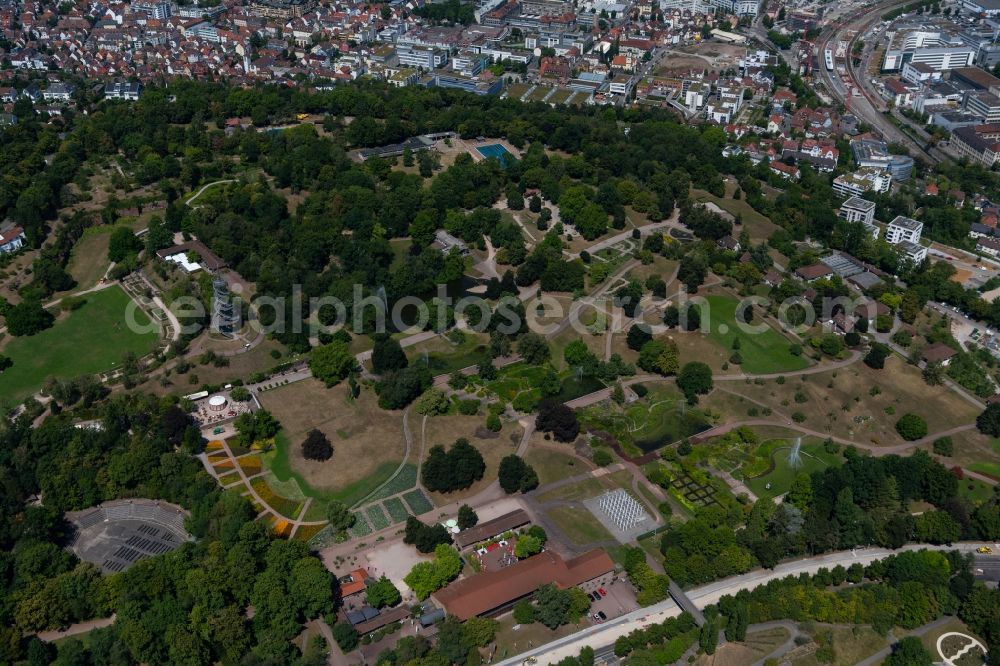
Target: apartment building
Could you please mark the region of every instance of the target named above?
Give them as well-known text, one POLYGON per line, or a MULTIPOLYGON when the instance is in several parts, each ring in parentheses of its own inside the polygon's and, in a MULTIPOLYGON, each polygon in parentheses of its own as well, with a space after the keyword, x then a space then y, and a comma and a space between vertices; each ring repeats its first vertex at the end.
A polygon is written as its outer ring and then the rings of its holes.
POLYGON ((855 172, 843 174, 833 180, 833 189, 839 196, 859 196, 867 192, 873 191, 879 193, 887 192, 890 188, 892 177, 888 172, 869 167, 860 169, 855 172))
POLYGON ((843 203, 840 208, 838 214, 840 217, 850 223, 861 223, 872 236, 873 239, 878 239, 880 232, 880 228, 874 224, 875 203, 861 198, 857 196, 852 196, 843 203))
POLYGON ((919 243, 921 237, 923 224, 919 221, 903 216, 896 216, 889 224, 886 231, 886 240, 891 244, 898 244, 902 242, 919 243))

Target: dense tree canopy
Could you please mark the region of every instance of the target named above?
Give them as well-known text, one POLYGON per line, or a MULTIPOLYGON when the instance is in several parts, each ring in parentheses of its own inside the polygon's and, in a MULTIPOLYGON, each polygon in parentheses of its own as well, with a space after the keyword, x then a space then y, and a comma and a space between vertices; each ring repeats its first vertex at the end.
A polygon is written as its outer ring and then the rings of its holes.
POLYGON ((447 450, 441 445, 432 447, 421 469, 421 479, 426 489, 435 492, 450 492, 466 488, 482 478, 485 472, 485 463, 479 451, 464 438, 460 438, 447 450))

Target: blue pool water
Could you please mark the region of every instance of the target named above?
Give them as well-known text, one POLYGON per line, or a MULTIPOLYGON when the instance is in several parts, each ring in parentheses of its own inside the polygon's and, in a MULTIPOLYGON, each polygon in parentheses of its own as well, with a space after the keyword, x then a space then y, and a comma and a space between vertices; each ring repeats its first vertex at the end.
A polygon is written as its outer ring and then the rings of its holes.
POLYGON ((476 150, 484 157, 488 159, 493 158, 499 160, 502 164, 506 166, 511 155, 503 145, 499 144, 491 144, 477 147, 476 150))

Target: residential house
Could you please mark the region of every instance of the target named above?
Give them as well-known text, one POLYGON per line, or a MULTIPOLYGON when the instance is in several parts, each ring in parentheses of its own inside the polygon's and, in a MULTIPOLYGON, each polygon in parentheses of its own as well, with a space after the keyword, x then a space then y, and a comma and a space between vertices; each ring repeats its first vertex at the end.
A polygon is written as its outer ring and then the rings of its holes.
POLYGON ((808 266, 799 267, 795 271, 795 275, 806 282, 812 282, 819 279, 832 276, 833 272, 830 267, 823 263, 818 263, 808 266))
POLYGON ((921 359, 928 364, 939 364, 943 366, 948 366, 953 358, 958 353, 954 349, 942 343, 938 342, 928 346, 921 352, 921 359))
POLYGON ((16 226, 0 232, 0 254, 13 252, 19 249, 24 245, 25 235, 23 228, 16 226))

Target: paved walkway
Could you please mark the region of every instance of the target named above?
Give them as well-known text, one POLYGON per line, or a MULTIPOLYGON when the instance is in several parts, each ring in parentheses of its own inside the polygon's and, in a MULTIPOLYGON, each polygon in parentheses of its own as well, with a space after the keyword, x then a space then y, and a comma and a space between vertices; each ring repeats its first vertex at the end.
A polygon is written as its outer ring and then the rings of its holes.
POLYGON ((187 200, 186 205, 193 207, 192 204, 198 198, 208 189, 217 185, 236 182, 236 179, 225 179, 203 185, 194 195, 187 200))
POLYGON ((58 630, 43 631, 36 634, 39 639, 45 642, 52 642, 76 635, 83 634, 95 629, 107 627, 114 623, 116 617, 114 614, 107 618, 94 619, 73 624, 64 629, 58 630))

